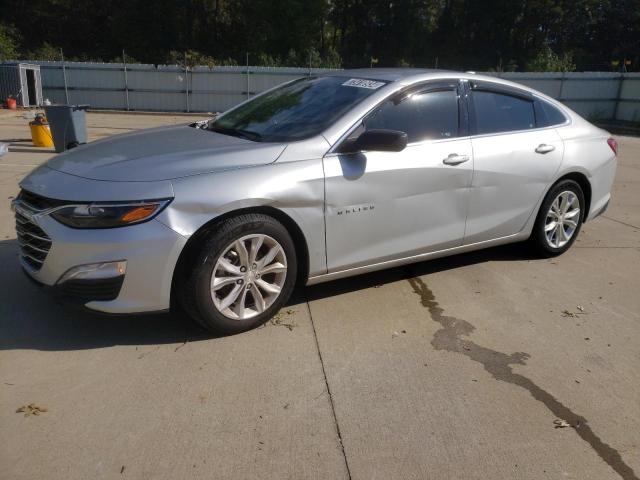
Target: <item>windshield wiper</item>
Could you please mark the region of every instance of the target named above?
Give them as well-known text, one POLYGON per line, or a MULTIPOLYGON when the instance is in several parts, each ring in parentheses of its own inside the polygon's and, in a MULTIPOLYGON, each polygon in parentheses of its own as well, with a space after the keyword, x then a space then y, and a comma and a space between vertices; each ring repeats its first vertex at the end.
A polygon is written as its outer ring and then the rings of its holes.
POLYGON ((242 129, 231 128, 225 127, 218 127, 214 124, 211 128, 211 130, 220 133, 228 135, 247 139, 249 140, 258 142, 262 140, 262 135, 256 132, 251 131, 242 129))

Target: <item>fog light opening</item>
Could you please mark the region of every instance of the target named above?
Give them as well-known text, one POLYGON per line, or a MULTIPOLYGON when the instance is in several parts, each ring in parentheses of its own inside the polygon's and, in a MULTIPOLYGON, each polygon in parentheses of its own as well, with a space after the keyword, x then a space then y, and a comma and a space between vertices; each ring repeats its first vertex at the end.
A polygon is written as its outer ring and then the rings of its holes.
POLYGON ((105 262, 77 266, 70 269, 61 276, 57 283, 57 284, 61 284, 70 280, 97 280, 115 278, 126 275, 126 261, 122 259, 121 261, 105 262))

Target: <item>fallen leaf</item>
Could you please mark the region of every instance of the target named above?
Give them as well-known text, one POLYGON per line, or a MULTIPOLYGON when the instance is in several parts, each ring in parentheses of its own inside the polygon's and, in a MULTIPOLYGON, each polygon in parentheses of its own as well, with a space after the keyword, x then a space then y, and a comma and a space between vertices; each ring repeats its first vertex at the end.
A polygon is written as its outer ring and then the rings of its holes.
POLYGON ((571 425, 565 420, 561 419, 557 419, 553 421, 553 422, 555 426, 554 428, 564 428, 571 427, 571 425))
POLYGON ((33 415, 35 416, 39 415, 48 411, 46 408, 40 407, 32 403, 27 405, 19 407, 16 411, 16 413, 23 413, 25 417, 33 415))
POLYGON ((286 311, 280 311, 270 319, 270 324, 276 326, 282 326, 286 328, 291 332, 295 326, 296 327, 299 325, 293 320, 287 322, 285 317, 294 315, 295 311, 291 309, 287 309, 286 311))
POLYGON ((561 313, 563 317, 567 317, 578 318, 579 315, 586 315, 587 313, 582 306, 577 306, 577 311, 575 312, 571 311, 567 309, 562 310, 561 313))

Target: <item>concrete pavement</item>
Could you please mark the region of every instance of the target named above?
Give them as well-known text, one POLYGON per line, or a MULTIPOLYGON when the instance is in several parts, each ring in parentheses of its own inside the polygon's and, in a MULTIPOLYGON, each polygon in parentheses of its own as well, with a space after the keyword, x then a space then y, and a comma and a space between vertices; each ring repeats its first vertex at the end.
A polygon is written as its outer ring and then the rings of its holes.
MULTIPOLYGON (((21 177, 52 154, 35 152, 26 141, 0 160, 0 427, 3 433, 0 455, 2 477, 15 479, 154 478, 488 479, 635 479, 640 475, 640 217, 640 139, 620 136, 621 154, 612 204, 604 216, 585 226, 572 250, 550 261, 533 258, 519 245, 496 248, 301 289, 276 322, 238 336, 210 338, 190 322, 164 315, 105 318, 80 313, 58 306, 23 277, 17 262, 13 218, 7 207, 21 177), (14 410, 31 402, 48 411, 28 418, 14 410), (571 426, 556 429, 562 419, 571 426)), ((190 121, 186 117, 88 114, 91 139, 145 126, 190 121)), ((0 113, 0 139, 29 139, 25 122, 5 110, 0 113)))

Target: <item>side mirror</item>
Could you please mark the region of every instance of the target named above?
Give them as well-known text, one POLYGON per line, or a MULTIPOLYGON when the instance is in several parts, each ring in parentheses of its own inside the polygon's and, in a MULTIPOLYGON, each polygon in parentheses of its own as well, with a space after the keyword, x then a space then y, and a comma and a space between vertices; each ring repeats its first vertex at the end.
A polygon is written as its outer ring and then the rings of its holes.
POLYGON ((381 129, 373 129, 364 132, 355 139, 347 141, 340 150, 343 153, 353 153, 361 151, 376 151, 399 152, 403 150, 407 146, 408 138, 407 133, 395 130, 381 129))

